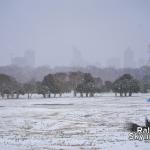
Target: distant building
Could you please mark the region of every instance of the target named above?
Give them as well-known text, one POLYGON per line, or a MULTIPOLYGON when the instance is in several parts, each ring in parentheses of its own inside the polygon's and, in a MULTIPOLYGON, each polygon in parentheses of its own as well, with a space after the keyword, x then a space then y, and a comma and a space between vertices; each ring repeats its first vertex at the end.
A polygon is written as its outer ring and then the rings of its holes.
POLYGON ((134 53, 129 47, 126 51, 125 49, 124 56, 124 68, 135 68, 136 66, 135 62, 134 53))
POLYGON ((80 51, 75 47, 73 47, 73 51, 72 58, 71 66, 76 67, 81 67, 86 66, 86 64, 84 60, 80 51))
POLYGON ((26 50, 28 51, 25 51, 24 56, 24 58, 26 62, 26 66, 29 66, 34 67, 35 65, 35 55, 34 51, 30 50, 26 50))
POLYGON ((16 66, 23 67, 34 67, 35 65, 35 55, 34 51, 30 50, 29 50, 25 51, 25 52, 23 57, 13 57, 11 60, 11 64, 16 66))

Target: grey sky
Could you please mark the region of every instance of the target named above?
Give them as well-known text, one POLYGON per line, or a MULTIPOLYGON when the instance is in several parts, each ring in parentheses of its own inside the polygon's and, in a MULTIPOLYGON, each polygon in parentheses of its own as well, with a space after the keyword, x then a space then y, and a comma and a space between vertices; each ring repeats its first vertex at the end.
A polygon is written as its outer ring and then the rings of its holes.
POLYGON ((10 63, 10 58, 13 56, 22 56, 25 50, 31 49, 36 52, 36 65, 42 65, 47 64, 51 66, 62 65, 70 65, 72 60, 73 46, 77 47, 81 52, 84 60, 91 64, 99 63, 104 64, 112 57, 119 57, 123 60, 123 53, 129 46, 134 52, 137 59, 143 58, 147 59, 148 44, 150 43, 150 0, 0 0, 0 65, 6 65, 10 63))

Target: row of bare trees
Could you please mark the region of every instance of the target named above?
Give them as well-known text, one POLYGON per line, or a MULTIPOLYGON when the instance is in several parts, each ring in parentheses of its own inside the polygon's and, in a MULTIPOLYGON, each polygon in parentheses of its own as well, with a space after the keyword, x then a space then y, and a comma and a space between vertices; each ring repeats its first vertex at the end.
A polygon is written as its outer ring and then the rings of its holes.
POLYGON ((132 93, 136 93, 140 91, 145 85, 143 81, 141 82, 135 79, 129 74, 125 74, 114 81, 113 83, 109 81, 106 81, 103 83, 102 79, 98 77, 93 77, 90 73, 76 72, 72 72, 66 73, 60 72, 62 73, 49 74, 44 77, 42 81, 35 81, 33 80, 27 83, 18 83, 15 78, 12 77, 4 74, 0 74, 0 96, 3 98, 17 98, 21 95, 27 94, 28 99, 30 99, 31 98, 33 93, 39 94, 43 95, 43 98, 50 98, 53 94, 54 98, 57 95, 62 96, 63 93, 68 93, 72 91, 74 92, 74 96, 76 97, 78 92, 82 98, 84 94, 87 97, 92 97, 97 93, 104 92, 108 92, 112 91, 117 95, 118 92, 120 96, 132 96, 132 93))

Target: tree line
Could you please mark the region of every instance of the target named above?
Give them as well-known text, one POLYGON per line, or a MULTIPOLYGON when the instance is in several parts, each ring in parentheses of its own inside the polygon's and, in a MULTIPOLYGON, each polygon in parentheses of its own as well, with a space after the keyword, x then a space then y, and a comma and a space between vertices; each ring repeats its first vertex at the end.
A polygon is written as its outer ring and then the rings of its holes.
POLYGON ((109 81, 106 81, 103 83, 102 79, 98 77, 94 77, 89 73, 78 72, 80 71, 76 72, 74 72, 64 73, 62 72, 53 74, 49 74, 44 77, 42 81, 38 81, 32 80, 30 82, 24 83, 20 83, 14 78, 8 75, 4 74, 0 74, 0 96, 3 98, 11 99, 15 98, 17 99, 21 95, 27 94, 28 99, 30 99, 31 98, 33 93, 39 94, 43 95, 43 98, 49 98, 53 95, 55 98, 57 94, 61 97, 63 93, 69 93, 73 91, 74 95, 75 98, 79 92, 80 96, 81 97, 85 96, 88 97, 92 97, 96 94, 94 93, 109 92, 114 92, 116 96, 119 94, 119 96, 132 96, 133 93, 143 92, 147 92, 150 87, 150 76, 146 76, 140 81, 136 80, 134 77, 129 74, 125 74, 120 77, 113 82, 109 81))

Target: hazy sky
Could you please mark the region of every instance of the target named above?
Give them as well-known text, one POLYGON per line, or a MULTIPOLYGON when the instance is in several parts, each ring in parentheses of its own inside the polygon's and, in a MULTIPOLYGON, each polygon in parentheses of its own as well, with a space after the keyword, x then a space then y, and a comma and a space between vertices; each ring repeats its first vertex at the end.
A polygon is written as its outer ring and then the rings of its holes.
POLYGON ((16 56, 22 56, 25 50, 31 49, 36 52, 36 65, 42 65, 47 64, 51 66, 62 65, 70 65, 72 61, 73 47, 76 47, 81 53, 84 60, 91 64, 106 64, 110 58, 119 57, 123 60, 123 52, 129 47, 133 50, 137 59, 143 58, 147 59, 148 44, 150 43, 150 0, 0 0, 0 65, 5 65, 10 64, 11 57, 16 56))

